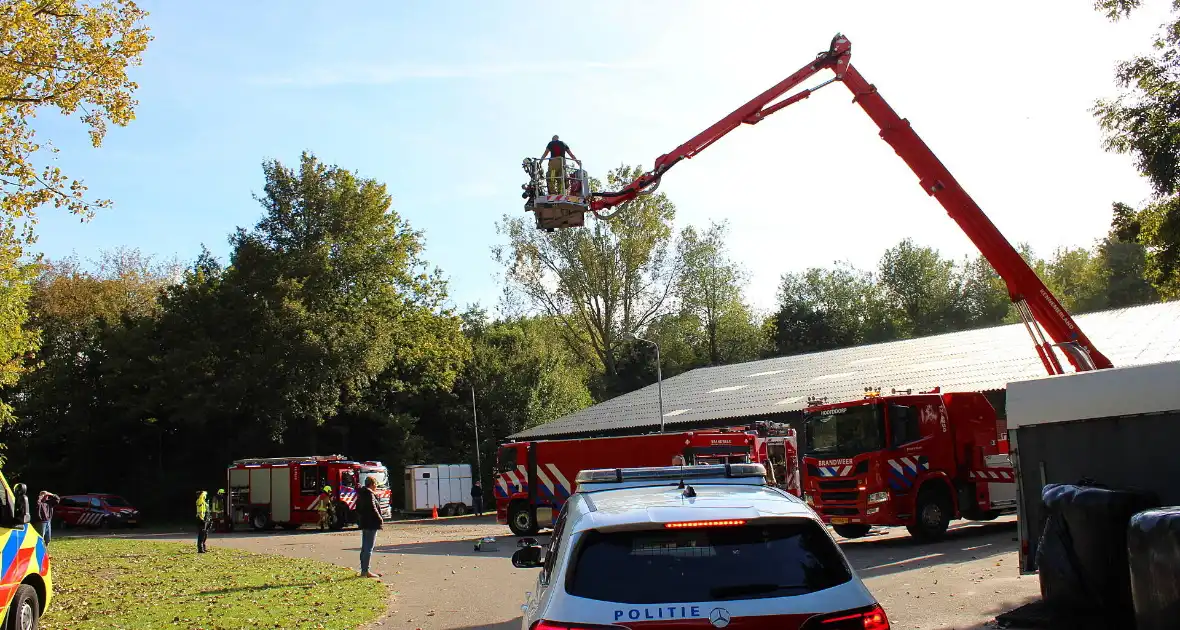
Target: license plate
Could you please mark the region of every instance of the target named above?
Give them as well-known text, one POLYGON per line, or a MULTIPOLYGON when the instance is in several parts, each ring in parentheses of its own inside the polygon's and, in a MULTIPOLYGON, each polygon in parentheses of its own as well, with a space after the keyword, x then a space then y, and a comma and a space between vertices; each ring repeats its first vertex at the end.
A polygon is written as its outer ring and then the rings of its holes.
POLYGON ((849 519, 842 517, 835 517, 830 519, 831 524, 836 525, 840 525, 849 523, 849 519))

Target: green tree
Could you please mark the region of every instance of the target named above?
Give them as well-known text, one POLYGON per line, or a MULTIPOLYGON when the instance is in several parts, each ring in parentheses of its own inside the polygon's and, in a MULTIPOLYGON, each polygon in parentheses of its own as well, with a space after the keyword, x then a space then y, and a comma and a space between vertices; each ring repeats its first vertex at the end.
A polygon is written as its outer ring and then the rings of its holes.
POLYGON ((712 223, 702 235, 690 226, 682 230, 678 246, 681 265, 681 272, 677 280, 676 290, 682 312, 694 315, 703 324, 707 346, 707 362, 714 365, 756 357, 758 349, 748 347, 751 318, 743 302, 742 290, 748 278, 739 264, 730 258, 725 240, 728 232, 727 223, 712 223), (731 348, 725 333, 740 335, 739 348, 731 348))
MULTIPOLYGON (((677 271, 671 224, 676 209, 663 193, 640 197, 623 205, 610 221, 594 221, 588 228, 541 232, 524 218, 503 217, 498 230, 509 242, 493 250, 497 261, 504 266, 507 287, 531 309, 560 323, 564 340, 588 360, 597 360, 610 390, 618 377, 617 353, 627 333, 641 331, 668 308, 677 271)), ((643 169, 623 166, 607 174, 607 187, 618 187, 636 178, 643 169)))
POLYGON ((963 280, 954 262, 944 258, 933 248, 914 245, 912 239, 907 238, 883 254, 879 264, 879 283, 884 293, 884 299, 901 313, 895 318, 904 323, 901 334, 906 337, 923 336, 962 329, 969 323, 969 316, 963 296, 963 280))
POLYGON ((1105 308, 1107 304, 1106 278, 1097 256, 1086 248, 1058 248, 1047 262, 1044 282, 1057 297, 1068 312, 1073 313, 1089 312, 1105 308))
MULTIPOLYGON (((1154 37, 1152 53, 1135 57, 1118 65, 1115 80, 1122 93, 1115 98, 1098 100, 1093 111, 1104 133, 1107 150, 1133 156, 1141 173, 1151 182, 1156 198, 1141 211, 1139 240, 1146 248, 1146 270, 1160 295, 1171 298, 1180 296, 1180 108, 1175 107, 1180 100, 1180 2, 1172 2, 1177 15, 1154 37)), ((1098 0, 1094 5, 1113 21, 1128 15, 1141 5, 1140 0, 1098 0)))
POLYGON ((812 268, 800 273, 783 274, 778 295, 779 307, 764 328, 775 355, 785 355, 831 349, 898 338, 899 327, 886 305, 872 275, 844 263, 839 263, 832 269, 812 268))

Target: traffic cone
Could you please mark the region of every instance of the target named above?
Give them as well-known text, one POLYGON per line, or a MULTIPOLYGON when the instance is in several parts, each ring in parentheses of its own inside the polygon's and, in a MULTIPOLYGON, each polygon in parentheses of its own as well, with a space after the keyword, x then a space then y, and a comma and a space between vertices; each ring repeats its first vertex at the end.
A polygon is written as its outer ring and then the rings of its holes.
POLYGON ((438 513, 437 506, 432 506, 432 514, 431 518, 434 519, 438 519, 438 513))

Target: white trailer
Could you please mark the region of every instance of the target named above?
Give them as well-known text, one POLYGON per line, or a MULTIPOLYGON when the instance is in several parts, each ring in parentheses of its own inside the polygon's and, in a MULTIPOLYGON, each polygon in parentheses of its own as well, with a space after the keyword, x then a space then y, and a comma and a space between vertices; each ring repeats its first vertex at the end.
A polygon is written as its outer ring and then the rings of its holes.
POLYGON ((1020 572, 1034 573, 1037 547, 1045 520, 1040 492, 1048 484, 1076 483, 1086 477, 1113 488, 1153 491, 1165 505, 1180 505, 1180 457, 1176 457, 1176 444, 1180 442, 1180 361, 1169 362, 1069 374, 1007 384, 1006 406, 1012 464, 1015 471, 1020 541, 1020 572))
POLYGON ((469 464, 408 465, 405 470, 406 512, 430 512, 436 507, 440 515, 449 516, 467 514, 473 507, 470 493, 472 484, 471 468, 469 464))

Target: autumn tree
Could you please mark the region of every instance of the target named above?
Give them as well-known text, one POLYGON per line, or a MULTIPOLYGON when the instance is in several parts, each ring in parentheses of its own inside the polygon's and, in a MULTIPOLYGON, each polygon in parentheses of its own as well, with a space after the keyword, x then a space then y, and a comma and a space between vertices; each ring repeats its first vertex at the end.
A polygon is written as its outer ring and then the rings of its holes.
MULTIPOLYGON (((110 202, 88 198, 85 186, 52 165, 52 156, 59 151, 49 139, 38 137, 34 123, 38 115, 50 109, 66 117, 79 114, 94 146, 100 146, 109 124, 126 125, 133 119, 136 101, 131 97, 138 86, 127 75, 128 68, 138 65, 150 38, 142 20, 147 15, 129 0, 86 2, 78 0, 0 0, 0 117, 0 386, 14 386, 25 365, 21 357, 37 348, 36 332, 23 326, 28 314, 25 304, 33 289, 29 284, 38 272, 25 257, 25 247, 35 241, 36 210, 49 203, 84 217, 110 202)), ((0 402, 0 423, 12 418, 7 402, 0 402)))
MULTIPOLYGON (((508 286, 531 310, 559 322, 566 343, 599 364, 609 387, 618 377, 616 354, 627 333, 641 331, 667 308, 674 288, 677 266, 671 225, 676 209, 663 193, 640 197, 622 205, 610 220, 595 221, 583 229, 568 229, 551 232, 538 231, 528 219, 506 216, 497 227, 508 243, 493 250, 496 260, 503 265, 508 286)), ((623 166, 608 173, 605 187, 595 184, 595 188, 618 188, 634 179, 643 169, 623 166)))

